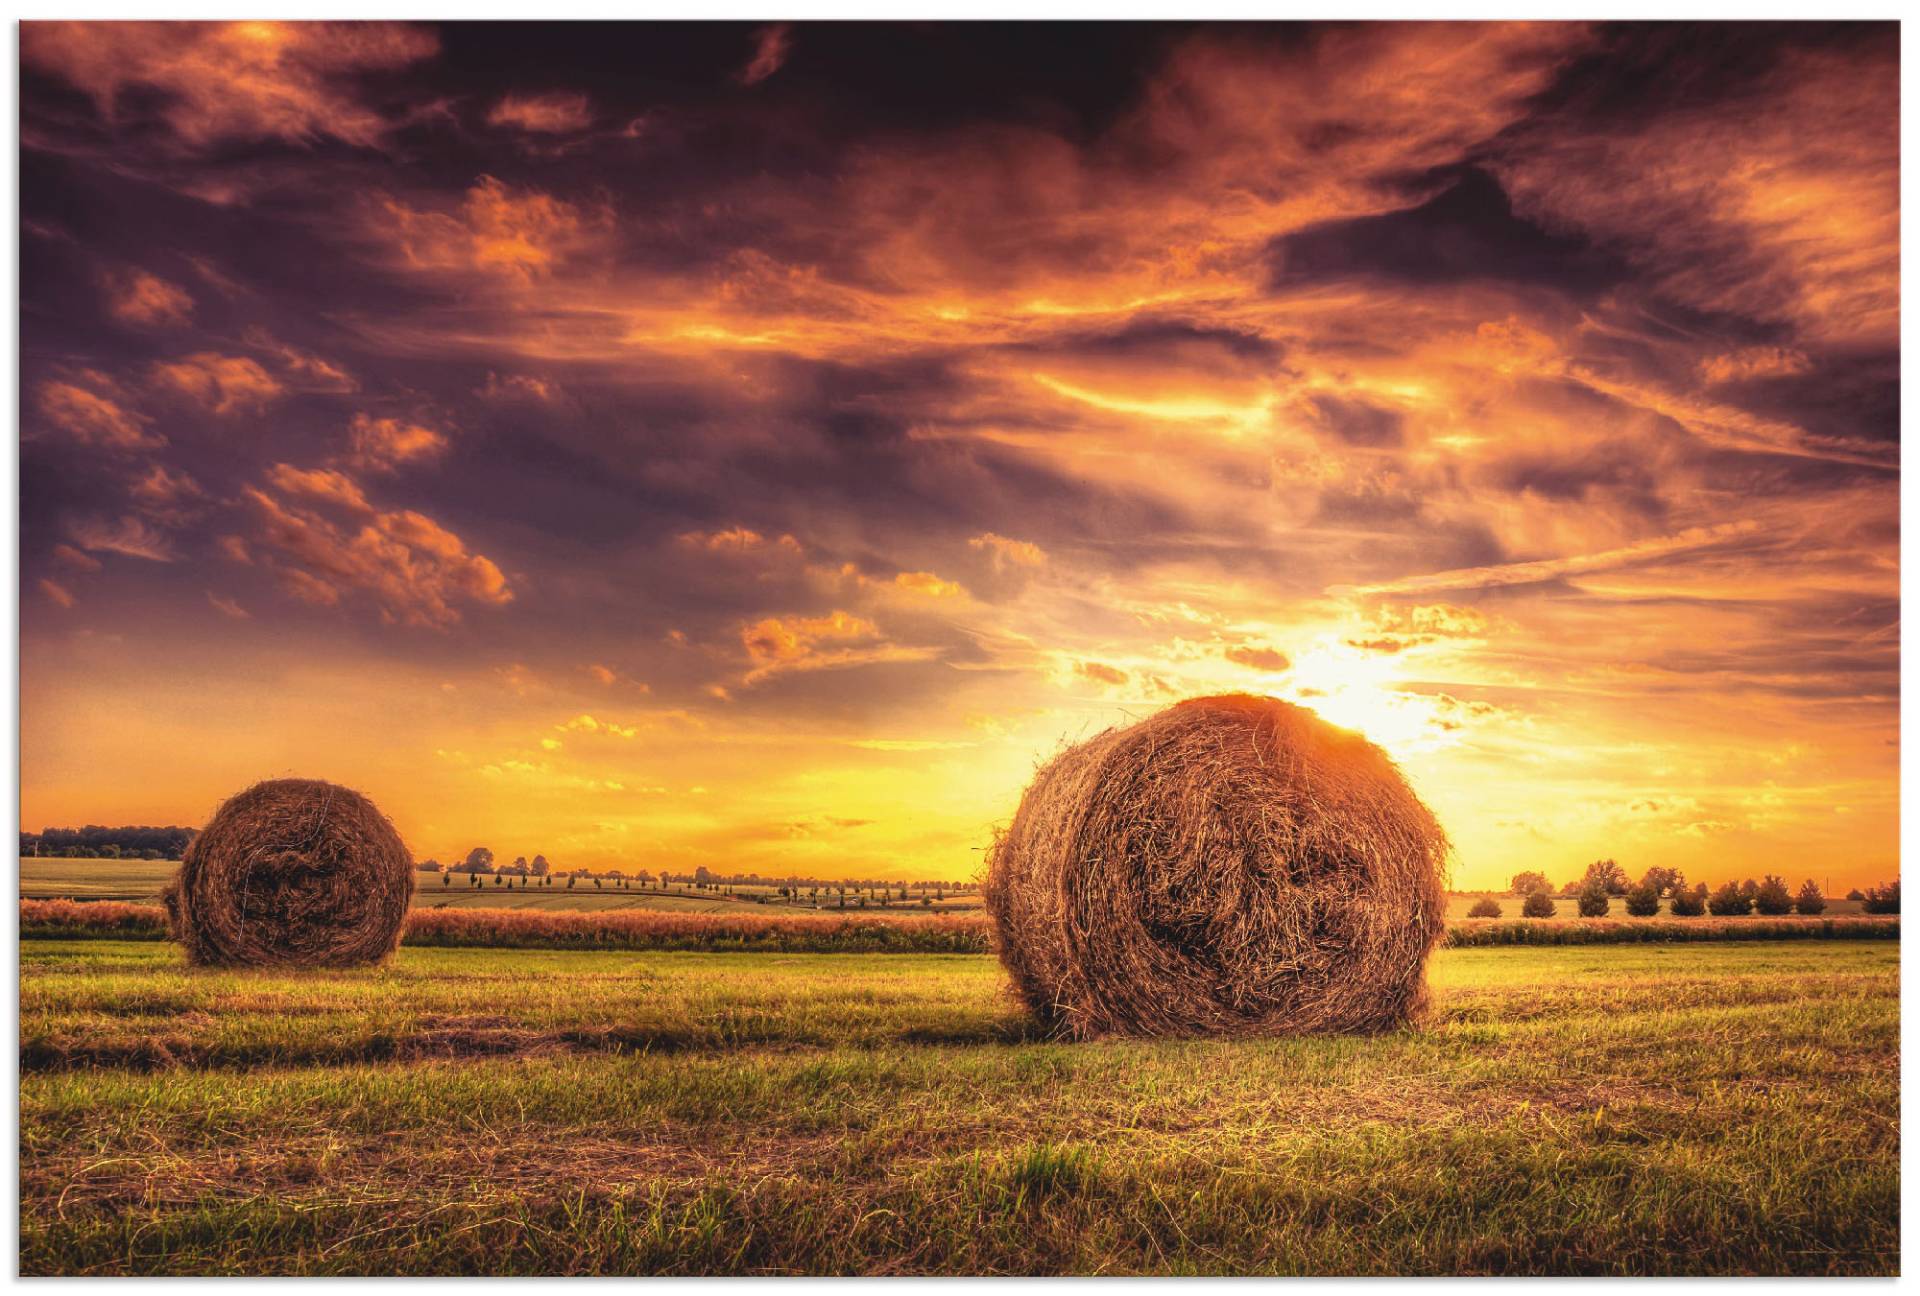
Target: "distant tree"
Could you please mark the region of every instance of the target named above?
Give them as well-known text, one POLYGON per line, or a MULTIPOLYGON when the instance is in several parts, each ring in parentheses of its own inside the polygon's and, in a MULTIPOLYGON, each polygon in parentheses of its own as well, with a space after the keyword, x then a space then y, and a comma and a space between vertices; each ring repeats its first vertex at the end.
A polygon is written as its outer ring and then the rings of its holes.
POLYGON ((163 858, 162 852, 154 848, 147 848, 140 851, 140 857, 144 860, 155 860, 163 858))
POLYGON ((485 847, 474 847, 468 854, 460 869, 471 874, 489 874, 494 872, 494 858, 492 850, 485 847))
POLYGON ((1483 896, 1472 905, 1467 913, 1470 918, 1498 918, 1502 916, 1502 909, 1499 903, 1490 896, 1483 896))
POLYGON ((1589 865, 1585 873, 1575 886, 1575 890, 1582 889, 1589 883, 1597 882, 1610 895, 1617 896, 1624 895, 1631 887, 1631 882, 1623 867, 1610 858, 1596 861, 1589 865))
POLYGON ((1639 917, 1655 917, 1660 911, 1660 887, 1657 880, 1649 876, 1628 894, 1625 900, 1626 911, 1629 915, 1639 917))
POLYGON ((1744 896, 1750 901, 1755 900, 1759 892, 1759 885, 1754 879, 1750 878, 1742 882, 1739 887, 1740 894, 1744 896))
POLYGON ((536 854, 531 863, 531 871, 534 876, 544 877, 550 875, 551 869, 549 862, 543 854, 536 854))
POLYGON ((1768 874, 1762 881, 1755 896, 1755 907, 1759 913, 1772 916, 1784 915, 1792 911, 1794 903, 1793 897, 1783 879, 1775 875, 1768 874))
POLYGON ((427 859, 416 863, 416 871, 424 873, 438 873, 442 871, 442 867, 436 859, 427 859))
POLYGON ((601 877, 595 876, 593 879, 596 889, 603 889, 603 881, 601 877))
POLYGON ((1847 892, 1846 900, 1858 902, 1866 899, 1863 893, 1860 889, 1856 888, 1847 892))
POLYGON ((1556 909, 1554 901, 1545 890, 1530 893, 1524 900, 1521 911, 1523 916, 1531 918, 1546 918, 1554 916, 1556 909))
POLYGON ((450 871, 441 873, 443 888, 450 886, 452 874, 450 871))
POLYGON ((1652 888, 1657 898, 1669 894, 1685 884, 1680 870, 1662 866, 1655 866, 1649 868, 1643 876, 1640 886, 1652 888))
POLYGON ((1899 882, 1896 878, 1894 881, 1867 889, 1864 896, 1864 907, 1867 913, 1882 914, 1898 914, 1900 910, 1899 882))
POLYGON ((495 873, 493 876, 493 885, 499 887, 503 885, 505 879, 503 874, 495 873))
POLYGON ((1826 907, 1826 900, 1819 885, 1809 877, 1794 898, 1794 907, 1801 915, 1816 915, 1822 913, 1826 907))
POLYGON ((1577 909, 1581 917, 1602 917, 1608 913, 1610 905, 1608 882, 1606 877, 1590 873, 1584 881, 1577 898, 1577 909))
POLYGON ((1674 892, 1671 905, 1671 914, 1680 917, 1698 917, 1706 914, 1707 900, 1707 887, 1702 883, 1690 888, 1682 886, 1674 892))
POLYGON ((567 881, 567 889, 574 889, 578 880, 578 874, 569 874, 567 881))
POLYGON ((1529 869, 1516 875, 1506 889, 1515 895, 1531 895, 1536 891, 1551 891, 1553 885, 1546 875, 1529 869))
POLYGON ((1752 912, 1753 897, 1745 893, 1739 885, 1729 881, 1713 893, 1707 902, 1708 907, 1715 916, 1741 916, 1752 912))

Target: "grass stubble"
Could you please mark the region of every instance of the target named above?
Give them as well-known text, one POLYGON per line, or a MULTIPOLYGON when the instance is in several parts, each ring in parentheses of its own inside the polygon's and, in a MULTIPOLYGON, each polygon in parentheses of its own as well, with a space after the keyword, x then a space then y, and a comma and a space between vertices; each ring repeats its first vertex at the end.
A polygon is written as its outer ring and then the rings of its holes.
POLYGON ((1898 945, 1849 941, 1448 949, 1433 958, 1434 1015, 1427 1029, 1365 1038, 1048 1042, 1028 1023, 992 960, 975 955, 815 955, 403 948, 390 967, 318 974, 194 971, 163 943, 101 940, 24 942, 22 970, 22 1273, 608 1274, 613 1273, 1620 1273, 1890 1274, 1898 1268, 1898 945))

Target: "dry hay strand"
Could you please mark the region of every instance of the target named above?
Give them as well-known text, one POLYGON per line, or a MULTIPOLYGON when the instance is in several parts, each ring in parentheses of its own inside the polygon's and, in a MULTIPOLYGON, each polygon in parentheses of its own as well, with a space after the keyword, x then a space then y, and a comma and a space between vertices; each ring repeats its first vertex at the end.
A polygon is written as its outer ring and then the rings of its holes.
POLYGON ((350 789, 319 780, 285 779, 260 782, 227 800, 187 848, 179 872, 163 893, 170 929, 195 965, 341 967, 379 962, 397 948, 415 884, 412 857, 392 825, 366 797, 350 789))
POLYGON ((1382 1031, 1415 1021, 1426 1006, 1425 959, 1443 935, 1448 840, 1386 753, 1358 734, 1337 728, 1305 709, 1267 697, 1232 695, 1186 700, 1143 721, 1067 748, 1037 772, 1011 824, 992 844, 985 894, 1000 956, 1020 996, 1054 1035, 1083 1039, 1106 1035, 1247 1035, 1382 1031))

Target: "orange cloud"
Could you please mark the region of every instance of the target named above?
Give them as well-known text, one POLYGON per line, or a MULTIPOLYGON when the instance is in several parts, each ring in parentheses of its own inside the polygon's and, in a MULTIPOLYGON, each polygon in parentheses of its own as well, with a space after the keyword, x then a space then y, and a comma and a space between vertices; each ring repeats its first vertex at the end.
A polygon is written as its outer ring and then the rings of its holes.
POLYGON ((110 272, 103 276, 109 313, 121 322, 147 327, 184 325, 189 322, 194 304, 192 297, 183 289, 144 270, 132 268, 126 270, 110 272))
POLYGON ((962 585, 942 578, 931 572, 917 571, 898 573, 893 580, 896 586, 909 592, 936 598, 964 597, 967 592, 962 585))
POLYGON ((163 464, 155 463, 129 489, 130 496, 148 516, 171 526, 184 525, 201 511, 197 506, 205 497, 205 492, 189 473, 172 470, 163 464))
POLYGON ((692 531, 681 533, 677 538, 682 545, 715 553, 741 554, 775 549, 797 554, 803 546, 790 534, 783 534, 773 541, 756 531, 742 526, 734 526, 726 529, 711 531, 692 531))
POLYGON ((500 569, 486 556, 469 553, 461 539, 429 518, 410 510, 374 514, 352 534, 316 513, 282 504, 256 488, 242 491, 259 524, 255 540, 289 592, 309 602, 330 606, 339 604, 347 593, 364 593, 378 605, 384 620, 418 626, 443 627, 461 620, 461 601, 501 607, 514 597, 500 569))
POLYGON ((1128 683, 1128 674, 1118 668, 1099 662, 1082 660, 1076 663, 1074 670, 1078 675, 1101 684, 1119 686, 1128 683))
POLYGON ((375 418, 364 413, 356 413, 349 427, 351 461, 360 467, 377 472, 391 472, 408 464, 433 460, 445 453, 449 444, 445 435, 427 426, 390 417, 375 418))
POLYGON ((587 97, 583 93, 553 92, 544 94, 508 94, 499 101, 487 115, 488 125, 508 127, 528 132, 553 134, 583 131, 592 125, 593 118, 587 97))
POLYGON ((75 605, 76 599, 65 587, 50 579, 42 579, 39 583, 39 588, 48 599, 63 609, 70 609, 75 605))
POLYGON ((182 142, 199 148, 229 140, 276 138, 302 144, 325 136, 360 145, 378 145, 391 126, 388 120, 356 99, 350 79, 364 72, 402 67, 435 54, 438 42, 430 32, 398 24, 346 22, 29 22, 21 27, 22 61, 62 77, 89 96, 102 116, 115 121, 135 92, 159 104, 155 110, 182 142))
POLYGON ((537 190, 510 186, 485 174, 467 192, 457 214, 417 210, 396 198, 382 198, 373 220, 376 231, 394 242, 406 266, 419 270, 440 271, 476 269, 528 281, 600 246, 611 228, 610 211, 586 212, 576 205, 537 190))
POLYGON ((344 474, 331 469, 302 469, 280 462, 268 471, 268 480, 284 493, 338 506, 355 513, 367 513, 372 511, 359 485, 344 474))
POLYGON ((1228 649, 1224 655, 1228 661, 1254 669, 1271 672, 1285 672, 1291 663, 1286 655, 1273 648, 1255 645, 1240 645, 1228 649))
POLYGON ((968 546, 989 554, 996 571, 1012 567, 1034 568, 1044 564, 1047 556, 1040 547, 1030 542, 1015 540, 989 532, 969 538, 968 546))
POLYGON ((285 388, 254 360, 211 352, 199 352, 176 361, 156 363, 152 372, 155 384, 189 398, 218 415, 224 416, 247 411, 258 413, 284 393, 285 388))
POLYGON ((41 416, 79 443, 125 450, 157 447, 165 443, 164 438, 147 430, 144 417, 114 400, 69 382, 48 381, 38 389, 38 403, 41 416))
POLYGON ((115 553, 157 562, 171 562, 175 557, 171 542, 167 535, 138 516, 127 516, 112 520, 96 516, 87 516, 68 520, 67 533, 75 544, 86 551, 115 553))

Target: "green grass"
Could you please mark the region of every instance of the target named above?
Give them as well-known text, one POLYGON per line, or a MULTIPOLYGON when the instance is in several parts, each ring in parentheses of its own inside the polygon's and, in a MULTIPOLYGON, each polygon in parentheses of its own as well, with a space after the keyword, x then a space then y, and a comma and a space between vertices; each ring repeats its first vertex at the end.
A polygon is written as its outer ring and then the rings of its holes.
POLYGON ((1051 1043, 1033 1038, 989 957, 402 950, 391 968, 351 973, 272 975, 191 971, 164 943, 30 941, 22 955, 22 1273, 1895 1273, 1898 1263, 1898 945, 1829 942, 1455 949, 1434 957, 1435 1017, 1427 1029, 1368 1039, 1051 1043))

